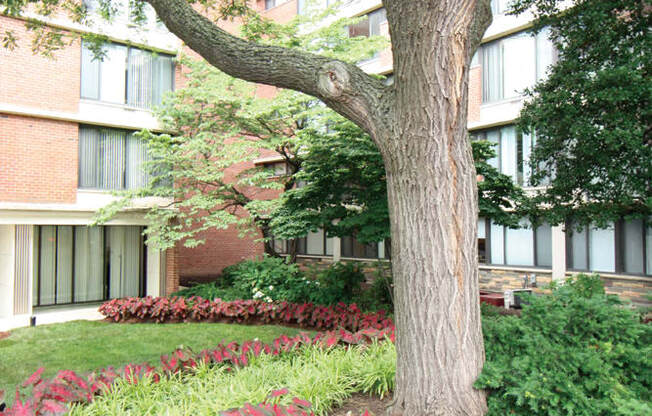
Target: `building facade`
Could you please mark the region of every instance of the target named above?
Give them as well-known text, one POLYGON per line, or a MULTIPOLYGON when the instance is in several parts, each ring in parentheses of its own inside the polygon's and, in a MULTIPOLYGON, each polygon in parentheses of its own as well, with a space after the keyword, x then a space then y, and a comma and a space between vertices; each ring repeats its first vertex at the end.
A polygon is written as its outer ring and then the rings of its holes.
MULTIPOLYGON (((54 309, 77 309, 116 297, 166 294, 178 288, 177 250, 161 252, 147 246, 142 233, 147 224, 143 209, 165 201, 141 200, 103 226, 90 226, 95 211, 113 200, 112 191, 139 187, 148 180, 141 167, 148 159, 145 143, 132 134, 144 128, 161 131, 152 111, 167 91, 173 90, 180 78, 173 60, 179 46, 178 40, 153 19, 143 28, 134 26, 125 7, 112 26, 74 24, 62 16, 53 16, 44 22, 65 32, 102 33, 110 38, 103 61, 97 60, 86 43, 79 40, 55 53, 54 60, 32 52, 30 35, 24 27, 25 19, 37 16, 27 13, 19 19, 0 15, 0 26, 16 33, 18 44, 14 51, 0 47, 0 329, 28 324, 30 318, 54 309)), ((86 2, 92 12, 96 3, 86 2)))

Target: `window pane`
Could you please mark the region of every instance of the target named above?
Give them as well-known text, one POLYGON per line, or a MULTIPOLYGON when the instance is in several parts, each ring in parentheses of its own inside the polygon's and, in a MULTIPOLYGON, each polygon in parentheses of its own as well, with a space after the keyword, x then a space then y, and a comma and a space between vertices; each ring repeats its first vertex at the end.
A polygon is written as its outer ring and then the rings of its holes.
POLYGON ((153 68, 153 61, 151 52, 135 49, 131 49, 129 53, 129 67, 127 89, 128 104, 136 107, 145 108, 149 107, 152 100, 152 84, 151 84, 153 68))
POLYGON ((146 142, 136 137, 132 133, 127 135, 126 174, 126 189, 136 189, 146 187, 148 184, 148 176, 144 164, 149 160, 146 142))
POLYGON ((515 126, 511 126, 501 129, 500 133, 500 160, 501 166, 500 171, 506 175, 510 176, 515 182, 517 179, 517 138, 515 126))
POLYGON ((153 88, 151 105, 154 106, 160 105, 166 92, 173 90, 174 80, 174 63, 173 58, 169 56, 157 55, 153 61, 153 77, 152 82, 153 88))
POLYGON ((101 130, 99 163, 101 168, 100 175, 99 189, 124 189, 125 157, 125 132, 117 130, 107 130, 101 130))
POLYGON ((306 241, 307 247, 307 254, 312 255, 324 255, 324 234, 323 230, 319 230, 316 232, 309 232, 306 237, 307 243, 306 241))
POLYGON ((40 284, 40 301, 39 305, 50 305, 55 303, 55 293, 56 255, 56 226, 41 226, 40 235, 41 233, 40 260, 39 274, 40 284))
POLYGON ((82 43, 81 60, 82 58, 81 67, 81 98, 99 99, 99 81, 100 61, 94 59, 93 53, 88 49, 84 43, 82 43))
POLYGON ((644 274, 644 260, 643 256, 644 232, 642 220, 633 220, 631 221, 624 222, 623 233, 623 241, 624 245, 623 249, 624 271, 628 273, 644 274))
POLYGON ((536 258, 538 266, 543 266, 552 267, 552 245, 551 226, 545 223, 536 228, 536 258))
POLYGON ((107 52, 103 60, 100 65, 100 100, 115 103, 125 103, 125 83, 126 69, 127 47, 120 45, 111 44, 105 46, 107 52))
POLYGON ((369 18, 365 18, 357 23, 349 26, 349 37, 355 37, 360 36, 369 37, 369 18))
POLYGON ((572 248, 571 269, 582 270, 588 270, 587 257, 587 243, 586 239, 587 237, 586 230, 587 229, 583 228, 579 231, 573 228, 572 233, 569 240, 567 235, 567 241, 570 240, 571 248, 572 248))
POLYGON ((496 154, 497 155, 486 162, 491 166, 499 170, 500 154, 501 151, 500 146, 500 134, 499 130, 491 130, 486 133, 486 140, 497 145, 493 147, 496 154))
POLYGON ((503 66, 503 79, 504 85, 503 98, 515 97, 521 94, 525 88, 534 85, 536 72, 535 43, 533 38, 529 34, 525 33, 502 40, 503 66))
POLYGON ((326 240, 326 255, 332 256, 333 254, 333 238, 331 237, 327 237, 326 240))
POLYGON ((79 153, 79 188, 100 188, 99 181, 101 169, 101 165, 99 157, 100 147, 100 135, 98 129, 84 127, 80 127, 79 130, 79 144, 80 148, 79 153))
POLYGON ((57 304, 72 303, 72 226, 57 226, 57 245, 56 290, 57 294, 56 299, 57 304))
POLYGON ((536 36, 536 45, 537 81, 545 77, 548 67, 554 63, 556 52, 553 43, 549 38, 550 32, 550 28, 543 28, 536 36))
POLYGON ((75 254, 74 259, 75 275, 75 302, 81 302, 99 300, 103 299, 104 295, 103 291, 104 271, 104 248, 103 227, 95 227, 75 226, 75 254))
POLYGON ((501 63, 502 61, 500 43, 498 42, 494 42, 482 46, 482 66, 483 88, 483 102, 490 102, 502 99, 502 93, 503 89, 502 84, 501 63))
POLYGON ((486 238, 486 222, 485 218, 481 217, 479 217, 477 223, 477 238, 486 238))
POLYGON ((380 25, 387 20, 386 11, 383 7, 370 13, 369 14, 369 34, 372 36, 376 36, 381 35, 380 29, 380 25))
POLYGON ((490 228, 490 240, 491 262, 493 264, 505 264, 504 241, 504 227, 496 224, 492 220, 490 228))
MULTIPOLYGON (((534 266, 533 230, 530 228, 525 228, 515 229, 507 228, 505 233, 506 237, 505 246, 505 264, 512 265, 534 266)), ((528 225, 525 221, 520 225, 528 225)))
POLYGON ((521 172, 521 178, 520 184, 526 186, 530 185, 529 184, 532 171, 530 164, 530 159, 532 151, 533 145, 532 135, 528 134, 522 134, 520 138, 522 151, 519 160, 519 172, 521 172))
POLYGON ((108 233, 109 255, 109 269, 110 273, 109 277, 110 293, 110 298, 116 298, 132 296, 138 296, 140 283, 140 256, 141 252, 140 241, 140 227, 128 226, 111 226, 106 228, 108 233))
POLYGON ((615 240, 615 232, 612 224, 611 228, 603 229, 590 229, 589 233, 590 267, 590 271, 596 271, 615 272, 615 250, 614 246, 615 240))

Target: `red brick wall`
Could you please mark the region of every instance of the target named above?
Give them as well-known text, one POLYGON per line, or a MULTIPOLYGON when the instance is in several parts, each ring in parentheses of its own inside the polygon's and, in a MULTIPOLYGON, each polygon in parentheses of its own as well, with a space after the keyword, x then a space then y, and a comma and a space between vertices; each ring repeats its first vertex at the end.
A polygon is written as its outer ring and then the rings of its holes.
POLYGON ((482 97, 482 71, 481 66, 478 65, 471 68, 469 74, 469 86, 468 109, 468 122, 480 121, 480 109, 482 97))
POLYGON ((169 295, 179 290, 179 271, 178 250, 176 247, 166 250, 166 266, 165 285, 166 291, 165 295, 169 295))
POLYGON ((38 54, 34 55, 31 49, 32 34, 26 31, 23 20, 0 16, 0 29, 5 30, 13 30, 18 40, 18 45, 15 51, 0 47, 1 74, 0 79, 0 103, 6 103, 43 109, 70 112, 77 112, 80 94, 80 59, 81 49, 78 41, 56 52, 54 60, 38 54))
POLYGON ((76 198, 78 171, 78 127, 76 123, 0 114, 0 201, 9 202, 74 203, 76 198))

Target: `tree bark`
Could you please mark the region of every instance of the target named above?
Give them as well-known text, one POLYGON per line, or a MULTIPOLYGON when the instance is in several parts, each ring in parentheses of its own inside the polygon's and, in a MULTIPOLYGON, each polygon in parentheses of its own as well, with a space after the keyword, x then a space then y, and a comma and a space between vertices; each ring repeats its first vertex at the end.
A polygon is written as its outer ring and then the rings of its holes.
POLYGON ((395 287, 395 307, 397 358, 396 391, 389 411, 391 415, 481 415, 486 412, 485 395, 472 387, 484 364, 484 350, 480 317, 477 257, 477 201, 476 176, 467 129, 468 63, 476 46, 471 29, 475 23, 475 1, 442 1, 386 2, 393 46, 396 87, 396 118, 384 156, 387 175, 392 241, 392 256, 395 287))
POLYGON ((229 35, 193 11, 184 0, 149 0, 169 29, 212 64, 235 77, 301 91, 319 98, 333 109, 356 123, 371 135, 383 156, 386 170, 392 239, 391 253, 395 292, 396 343, 398 355, 395 398, 388 412, 392 415, 419 416, 483 415, 486 410, 484 393, 472 387, 485 361, 480 321, 476 232, 477 210, 476 174, 466 127, 467 111, 468 63, 491 19, 490 0, 385 0, 393 49, 395 82, 393 87, 384 86, 352 65, 297 51, 255 44, 229 35))

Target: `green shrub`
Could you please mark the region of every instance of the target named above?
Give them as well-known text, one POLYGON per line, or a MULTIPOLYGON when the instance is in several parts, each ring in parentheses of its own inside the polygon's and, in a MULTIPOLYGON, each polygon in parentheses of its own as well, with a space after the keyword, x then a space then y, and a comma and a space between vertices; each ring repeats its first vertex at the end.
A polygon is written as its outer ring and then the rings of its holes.
POLYGON ((281 258, 265 256, 259 259, 243 261, 225 270, 223 284, 230 284, 234 289, 243 294, 248 294, 242 299, 260 299, 268 301, 286 301, 296 303, 301 303, 309 301, 314 282, 310 281, 299 268, 297 264, 292 264, 281 258))
POLYGON ((373 281, 369 288, 363 291, 358 302, 358 303, 362 309, 371 311, 384 310, 389 313, 393 313, 394 308, 393 299, 393 282, 391 274, 382 269, 382 265, 379 264, 376 271, 373 281))
POLYGON ((354 263, 345 263, 337 262, 329 265, 326 269, 317 270, 314 279, 317 287, 312 290, 310 295, 310 299, 313 303, 321 305, 334 305, 340 302, 347 303, 352 303, 357 301, 361 293, 361 283, 365 280, 365 276, 360 269, 359 265, 354 263))
POLYGON ((553 287, 550 295, 529 297, 529 305, 524 307, 521 318, 509 316, 484 316, 483 323, 487 361, 482 373, 476 383, 476 387, 489 390, 489 415, 625 415, 633 409, 649 414, 652 382, 652 365, 649 358, 652 354, 652 331, 649 325, 641 324, 636 313, 620 304, 615 297, 605 296, 600 277, 580 275, 559 287, 553 287))
POLYGON ((181 296, 186 297, 197 296, 211 300, 219 298, 225 301, 231 301, 251 298, 251 294, 240 289, 232 287, 223 287, 220 281, 216 281, 214 282, 197 284, 197 285, 173 293, 173 296, 181 296))

